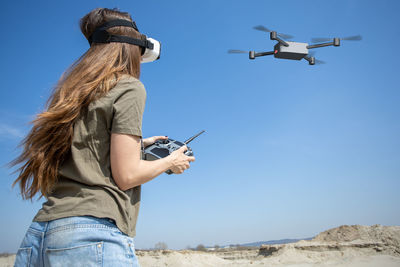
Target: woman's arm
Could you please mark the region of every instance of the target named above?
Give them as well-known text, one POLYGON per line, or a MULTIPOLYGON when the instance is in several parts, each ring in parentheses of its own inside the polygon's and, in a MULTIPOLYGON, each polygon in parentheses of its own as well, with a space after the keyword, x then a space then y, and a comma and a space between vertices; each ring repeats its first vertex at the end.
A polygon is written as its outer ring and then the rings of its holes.
POLYGON ((111 133, 111 142, 110 155, 112 175, 116 183, 121 190, 127 190, 136 186, 146 183, 167 170, 170 169, 175 173, 179 174, 190 167, 189 163, 195 160, 195 157, 190 157, 184 154, 188 147, 185 146, 171 153, 171 155, 161 159, 153 161, 149 161, 141 160, 141 146, 140 137, 131 135, 111 133))

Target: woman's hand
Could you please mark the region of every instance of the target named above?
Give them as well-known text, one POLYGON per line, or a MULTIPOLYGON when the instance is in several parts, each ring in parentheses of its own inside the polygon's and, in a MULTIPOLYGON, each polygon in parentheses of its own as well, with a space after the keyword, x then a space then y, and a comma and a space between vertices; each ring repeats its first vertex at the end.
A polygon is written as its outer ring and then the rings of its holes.
POLYGON ((178 174, 180 174, 190 167, 190 162, 191 162, 195 161, 195 157, 191 156, 188 156, 184 154, 187 150, 187 145, 183 146, 177 150, 173 151, 168 157, 172 166, 170 169, 173 173, 178 174))
POLYGON ((154 136, 147 138, 143 139, 143 146, 146 147, 153 144, 158 140, 164 140, 168 139, 168 136, 154 136))

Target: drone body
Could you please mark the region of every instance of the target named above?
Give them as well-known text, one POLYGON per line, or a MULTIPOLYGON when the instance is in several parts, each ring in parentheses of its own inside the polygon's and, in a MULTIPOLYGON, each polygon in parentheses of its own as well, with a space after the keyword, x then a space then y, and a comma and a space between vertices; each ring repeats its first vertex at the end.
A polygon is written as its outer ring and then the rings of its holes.
POLYGON ((277 58, 287 59, 300 60, 304 58, 304 57, 308 55, 308 47, 307 49, 308 44, 306 43, 290 42, 285 42, 290 46, 285 46, 282 44, 278 42, 274 47, 274 57, 277 58))
MULTIPOLYGON (((254 59, 257 57, 272 55, 276 58, 294 60, 299 60, 304 59, 308 61, 310 65, 314 65, 316 63, 324 63, 324 61, 316 60, 312 53, 309 53, 309 49, 311 49, 328 46, 340 46, 340 40, 362 40, 360 35, 343 38, 314 38, 312 42, 323 42, 323 43, 310 45, 307 43, 293 42, 285 41, 281 38, 288 39, 292 38, 292 36, 284 34, 278 33, 276 31, 272 31, 261 25, 254 27, 254 29, 270 33, 270 39, 278 41, 278 42, 274 47, 274 51, 262 52, 249 51, 249 59, 254 59), (329 41, 331 42, 326 42, 323 41, 329 41)), ((228 53, 247 53, 246 51, 238 50, 229 50, 228 53)))

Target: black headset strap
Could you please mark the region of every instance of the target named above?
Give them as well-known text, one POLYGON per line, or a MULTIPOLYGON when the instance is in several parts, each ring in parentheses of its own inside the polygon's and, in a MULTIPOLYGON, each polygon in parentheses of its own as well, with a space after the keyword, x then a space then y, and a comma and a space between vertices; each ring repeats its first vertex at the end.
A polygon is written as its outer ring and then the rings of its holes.
POLYGON ((99 29, 107 29, 118 26, 122 26, 131 27, 135 29, 135 30, 139 32, 138 28, 137 27, 135 22, 133 21, 124 20, 120 19, 115 19, 117 20, 113 20, 106 22, 97 28, 96 30, 99 29))
POLYGON ((113 20, 105 23, 95 29, 93 33, 88 39, 90 45, 93 43, 107 43, 114 42, 127 43, 145 48, 154 49, 154 44, 148 41, 146 37, 142 35, 142 39, 138 39, 126 36, 115 35, 109 34, 106 30, 113 27, 120 26, 132 27, 139 32, 135 23, 130 21, 125 20, 117 20, 113 20))

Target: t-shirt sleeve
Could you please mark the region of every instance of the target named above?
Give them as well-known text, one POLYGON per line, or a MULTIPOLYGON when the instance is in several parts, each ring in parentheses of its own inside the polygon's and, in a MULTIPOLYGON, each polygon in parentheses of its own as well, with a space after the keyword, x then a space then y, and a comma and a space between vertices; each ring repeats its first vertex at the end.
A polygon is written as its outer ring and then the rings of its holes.
POLYGON ((137 82, 132 82, 127 88, 122 91, 120 95, 116 98, 113 104, 113 115, 111 132, 114 133, 128 134, 142 137, 142 119, 145 105, 146 97, 146 92, 144 87, 141 83, 137 82))

